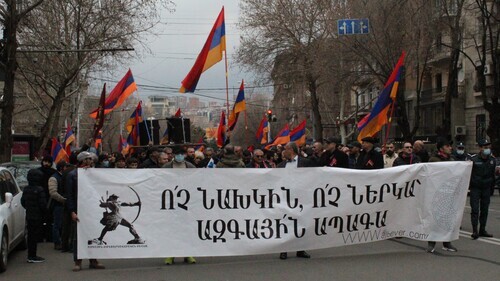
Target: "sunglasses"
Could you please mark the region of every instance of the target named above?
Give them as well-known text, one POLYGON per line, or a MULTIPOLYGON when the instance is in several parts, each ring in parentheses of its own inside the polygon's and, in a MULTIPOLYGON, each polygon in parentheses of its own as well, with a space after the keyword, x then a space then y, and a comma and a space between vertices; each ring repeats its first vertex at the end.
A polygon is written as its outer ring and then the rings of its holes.
POLYGON ((414 147, 410 146, 407 146, 403 148, 407 149, 412 149, 414 147))
POLYGON ((256 158, 261 158, 265 156, 262 155, 255 155, 256 158))

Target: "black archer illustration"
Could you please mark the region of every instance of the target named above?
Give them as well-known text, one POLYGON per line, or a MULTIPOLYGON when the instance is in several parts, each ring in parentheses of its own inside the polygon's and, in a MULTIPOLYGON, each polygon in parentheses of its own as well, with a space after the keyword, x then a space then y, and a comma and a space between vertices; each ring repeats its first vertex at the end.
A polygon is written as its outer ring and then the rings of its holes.
POLYGON ((128 228, 130 233, 134 236, 134 239, 127 242, 127 244, 143 244, 146 242, 140 238, 132 224, 121 216, 120 211, 120 207, 126 207, 141 206, 141 201, 134 203, 130 203, 122 202, 118 201, 119 196, 113 194, 108 197, 106 201, 101 197, 100 204, 99 206, 107 210, 103 213, 103 217, 99 222, 104 225, 100 237, 89 241, 89 244, 106 245, 106 242, 102 240, 108 231, 113 231, 120 225, 124 226, 128 228))

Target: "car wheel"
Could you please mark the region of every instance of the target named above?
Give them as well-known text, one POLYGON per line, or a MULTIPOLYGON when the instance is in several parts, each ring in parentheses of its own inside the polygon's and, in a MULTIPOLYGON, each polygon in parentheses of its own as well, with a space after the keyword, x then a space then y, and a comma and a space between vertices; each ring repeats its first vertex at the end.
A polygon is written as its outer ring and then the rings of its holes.
POLYGON ((8 257, 8 246, 7 235, 6 231, 4 231, 2 236, 2 240, 0 242, 0 272, 4 272, 6 270, 8 257))

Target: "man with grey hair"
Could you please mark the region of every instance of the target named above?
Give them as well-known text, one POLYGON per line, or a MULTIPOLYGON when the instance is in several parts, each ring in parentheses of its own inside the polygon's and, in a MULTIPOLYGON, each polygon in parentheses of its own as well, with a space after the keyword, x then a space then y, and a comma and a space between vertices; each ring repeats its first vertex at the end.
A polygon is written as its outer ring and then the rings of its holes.
POLYGON ((272 168, 272 166, 265 160, 265 156, 263 151, 260 149, 255 149, 253 152, 253 157, 249 164, 248 163, 247 168, 272 168))
MULTIPOLYGON (((308 159, 299 155, 299 148, 295 142, 290 142, 285 145, 284 150, 284 155, 285 159, 278 166, 278 168, 295 168, 312 167, 311 161, 308 159)), ((302 250, 296 252, 296 256, 302 258, 310 258, 310 256, 307 252, 302 250)), ((280 255, 280 259, 287 259, 287 252, 281 252, 280 255)))

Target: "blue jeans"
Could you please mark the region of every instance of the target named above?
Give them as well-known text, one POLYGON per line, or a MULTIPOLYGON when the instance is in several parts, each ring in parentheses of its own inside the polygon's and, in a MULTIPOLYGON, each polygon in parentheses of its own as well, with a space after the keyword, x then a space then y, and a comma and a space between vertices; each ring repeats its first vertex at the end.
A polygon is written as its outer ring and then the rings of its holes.
POLYGON ((52 238, 55 245, 61 245, 61 234, 63 215, 64 207, 62 206, 54 206, 53 209, 53 219, 52 234, 52 238))

